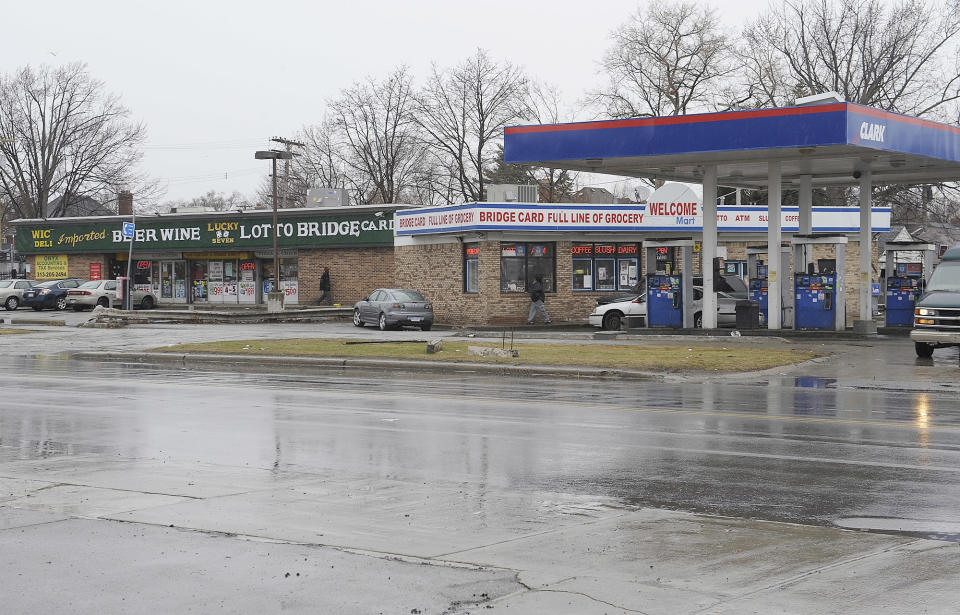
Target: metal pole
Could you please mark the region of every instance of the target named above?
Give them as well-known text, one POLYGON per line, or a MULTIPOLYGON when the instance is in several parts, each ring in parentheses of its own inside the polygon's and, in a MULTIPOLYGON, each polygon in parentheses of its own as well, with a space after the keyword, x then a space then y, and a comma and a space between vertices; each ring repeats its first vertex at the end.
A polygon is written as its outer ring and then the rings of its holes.
POLYGON ((132 279, 131 275, 132 259, 133 246, 135 239, 135 210, 131 205, 131 210, 132 222, 134 226, 134 230, 133 235, 130 240, 130 244, 128 254, 128 259, 126 277, 125 289, 124 297, 122 297, 122 305, 124 310, 132 310, 132 279))
POLYGON ((273 242, 274 264, 274 292, 280 292, 279 279, 279 262, 278 239, 279 230, 278 219, 277 194, 277 160, 275 156, 272 160, 272 167, 273 173, 272 177, 273 203, 273 242))

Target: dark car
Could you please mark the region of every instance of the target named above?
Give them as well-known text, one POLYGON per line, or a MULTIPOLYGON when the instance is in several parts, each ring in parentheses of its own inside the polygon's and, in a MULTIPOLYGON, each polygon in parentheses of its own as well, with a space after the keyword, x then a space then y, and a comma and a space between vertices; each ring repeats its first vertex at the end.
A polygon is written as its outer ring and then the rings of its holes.
POLYGON ((354 306, 353 320, 354 326, 361 327, 368 323, 378 325, 381 330, 407 325, 420 327, 424 331, 429 331, 433 325, 434 317, 432 305, 419 291, 408 289, 376 289, 354 306))
POLYGON ((86 280, 78 279, 63 279, 61 280, 52 280, 41 282, 29 289, 25 290, 23 294, 22 305, 26 307, 30 307, 37 311, 47 308, 51 309, 62 310, 67 307, 67 293, 68 289, 76 288, 86 280))
MULTIPOLYGON (((730 274, 721 274, 719 281, 718 291, 726 293, 735 299, 748 300, 748 290, 744 281, 738 276, 730 274)), ((602 296, 596 300, 596 305, 604 305, 610 303, 624 301, 630 301, 638 295, 646 293, 646 284, 645 280, 640 280, 635 286, 607 295, 602 296)), ((702 275, 693 277, 693 285, 702 287, 703 283, 702 275)))

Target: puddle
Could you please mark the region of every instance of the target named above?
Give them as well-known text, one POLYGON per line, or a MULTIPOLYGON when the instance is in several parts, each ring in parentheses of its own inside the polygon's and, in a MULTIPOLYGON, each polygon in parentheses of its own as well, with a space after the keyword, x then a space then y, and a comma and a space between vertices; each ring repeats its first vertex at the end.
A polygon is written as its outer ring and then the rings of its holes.
POLYGON ((953 542, 960 542, 960 522, 935 520, 879 517, 850 517, 839 519, 833 523, 839 527, 882 533, 902 534, 940 540, 945 540, 953 542))
POLYGON ((819 377, 804 376, 794 378, 794 386, 805 388, 835 388, 837 379, 833 378, 825 378, 819 377))

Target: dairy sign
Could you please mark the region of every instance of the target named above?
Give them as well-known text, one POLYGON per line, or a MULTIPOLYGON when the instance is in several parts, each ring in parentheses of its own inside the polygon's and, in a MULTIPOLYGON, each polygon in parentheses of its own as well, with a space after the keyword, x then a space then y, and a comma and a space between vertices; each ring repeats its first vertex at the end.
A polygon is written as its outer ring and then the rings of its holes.
MULTIPOLYGON (((274 228, 271 217, 244 215, 226 215, 208 218, 150 219, 138 218, 133 237, 135 247, 144 250, 206 250, 215 249, 240 250, 272 247, 274 228)), ((283 216, 278 221, 278 242, 281 247, 297 248, 363 245, 393 245, 393 220, 388 213, 380 215, 360 213, 355 215, 302 216, 283 216)), ((64 222, 27 220, 15 222, 17 252, 27 254, 78 252, 115 252, 127 250, 131 239, 124 236, 123 219, 112 220, 100 219, 86 223, 76 218, 64 222)))

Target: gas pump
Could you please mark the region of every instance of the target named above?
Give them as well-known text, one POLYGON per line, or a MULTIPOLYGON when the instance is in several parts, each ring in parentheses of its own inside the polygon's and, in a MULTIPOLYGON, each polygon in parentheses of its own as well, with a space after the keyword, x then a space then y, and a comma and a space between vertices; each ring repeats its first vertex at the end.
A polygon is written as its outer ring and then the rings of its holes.
POLYGON ((792 240, 794 248, 794 258, 797 268, 794 279, 795 329, 844 331, 846 324, 845 291, 844 275, 845 267, 845 247, 848 237, 840 235, 795 235, 792 240), (819 245, 833 248, 835 259, 819 259, 815 265, 812 261, 814 247, 819 245))
MULTIPOLYGON (((769 252, 766 245, 747 247, 748 289, 748 295, 750 300, 758 302, 761 314, 761 323, 768 323, 768 301, 769 303, 767 265, 760 263, 759 255, 765 255, 769 252)), ((788 283, 781 286, 781 323, 783 327, 792 327, 794 322, 793 311, 792 289, 788 283)), ((782 279, 790 279, 791 266, 790 261, 790 246, 782 245, 781 250, 780 270, 782 274, 782 279)))
POLYGON ((932 272, 935 249, 934 244, 899 241, 891 241, 886 243, 885 274, 886 281, 885 296, 886 300, 885 319, 886 326, 894 327, 898 326, 912 327, 914 323, 914 303, 922 292, 926 281, 932 272), (904 252, 919 252, 921 256, 921 263, 896 263, 896 254, 904 252))
POLYGON ((694 240, 690 239, 650 240, 644 242, 644 248, 646 275, 646 327, 693 328, 693 304, 692 269, 694 240), (681 255, 681 269, 679 275, 673 265, 668 270, 665 266, 658 272, 657 248, 678 248, 681 255))

